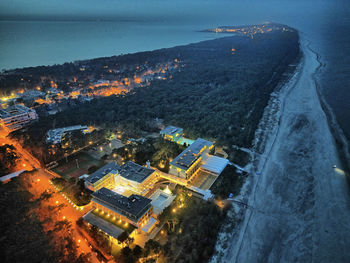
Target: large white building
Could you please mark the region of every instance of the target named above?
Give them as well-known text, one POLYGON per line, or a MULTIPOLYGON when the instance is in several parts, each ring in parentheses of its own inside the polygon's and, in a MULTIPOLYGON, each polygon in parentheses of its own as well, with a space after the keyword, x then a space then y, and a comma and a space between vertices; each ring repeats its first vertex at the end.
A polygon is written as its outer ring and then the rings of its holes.
POLYGON ((152 188, 153 184, 156 180, 157 174, 155 170, 150 168, 144 167, 133 162, 129 161, 124 164, 120 166, 113 162, 109 163, 92 174, 85 180, 85 186, 92 191, 96 191, 104 187, 113 190, 122 194, 133 193, 143 195, 147 192, 152 188))
POLYGON ((90 132, 88 126, 76 125, 75 126, 71 126, 62 128, 52 129, 47 132, 46 137, 46 142, 48 143, 57 144, 62 142, 62 138, 63 138, 65 134, 70 132, 80 130, 85 134, 90 132))
POLYGON ((5 109, 0 109, 0 126, 1 126, 5 127, 11 131, 14 131, 20 129, 24 127, 32 121, 38 119, 38 116, 35 110, 33 109, 28 108, 22 105, 12 105, 14 106, 10 106, 5 109))

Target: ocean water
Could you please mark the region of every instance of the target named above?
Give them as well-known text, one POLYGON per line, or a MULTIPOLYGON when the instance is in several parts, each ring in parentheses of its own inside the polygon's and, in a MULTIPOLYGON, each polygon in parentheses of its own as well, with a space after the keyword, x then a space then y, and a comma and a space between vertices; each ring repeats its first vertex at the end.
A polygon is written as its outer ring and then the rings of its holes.
POLYGON ((186 8, 186 2, 176 8, 164 1, 164 5, 169 4, 168 8, 159 9, 162 14, 148 13, 146 9, 142 20, 116 20, 107 22, 101 21, 84 22, 58 21, 0 21, 0 69, 9 69, 19 67, 46 65, 84 59, 123 54, 169 47, 191 43, 223 36, 219 34, 196 32, 199 30, 222 25, 236 25, 260 23, 268 21, 283 23, 295 28, 311 42, 311 46, 320 56, 321 61, 325 65, 318 77, 322 93, 335 114, 338 122, 349 139, 350 137, 350 8, 349 1, 343 0, 294 0, 277 0, 253 1, 199 1, 186 8))
POLYGON ((199 30, 203 27, 172 24, 166 24, 155 22, 143 22, 131 21, 127 22, 119 21, 101 21, 97 22, 83 21, 55 21, 0 21, 0 69, 9 69, 21 67, 58 64, 78 60, 100 57, 124 54, 177 46, 217 37, 213 33, 194 32, 194 30, 199 30))

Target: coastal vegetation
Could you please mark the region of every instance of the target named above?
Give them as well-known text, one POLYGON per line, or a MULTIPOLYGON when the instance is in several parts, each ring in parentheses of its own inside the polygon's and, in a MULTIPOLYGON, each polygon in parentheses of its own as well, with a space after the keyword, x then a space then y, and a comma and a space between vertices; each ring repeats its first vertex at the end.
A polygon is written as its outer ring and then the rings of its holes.
MULTIPOLYGON (((121 128, 127 137, 140 137, 143 132, 158 132, 154 124, 154 118, 162 119, 167 123, 183 127, 187 138, 203 137, 215 141, 217 145, 226 147, 230 160, 235 155, 230 145, 234 145, 249 147, 253 138, 255 130, 271 93, 283 76, 284 72, 298 59, 299 52, 298 35, 295 30, 289 31, 274 31, 263 34, 257 34, 253 39, 243 36, 233 36, 177 47, 108 58, 103 58, 86 63, 119 63, 131 63, 140 64, 175 60, 181 62, 182 68, 165 80, 153 79, 148 86, 136 88, 127 94, 104 97, 81 103, 77 107, 73 107, 53 115, 43 117, 23 134, 19 131, 15 132, 12 136, 21 137, 25 146, 30 150, 34 151, 42 162, 49 160, 44 140, 46 131, 52 127, 53 123, 57 126, 62 127, 77 124, 88 124, 93 123, 106 129, 121 128)), ((64 65, 45 68, 41 67, 43 74, 50 71, 50 76, 60 76, 69 69, 71 65, 64 65)), ((51 158, 59 158, 58 154, 51 158)))

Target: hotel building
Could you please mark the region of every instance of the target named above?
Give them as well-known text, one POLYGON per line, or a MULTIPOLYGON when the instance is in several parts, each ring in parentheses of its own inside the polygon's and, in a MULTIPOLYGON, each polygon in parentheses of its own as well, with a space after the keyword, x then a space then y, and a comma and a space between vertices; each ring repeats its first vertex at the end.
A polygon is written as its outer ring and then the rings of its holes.
POLYGON ((5 127, 11 131, 14 131, 20 129, 24 127, 32 121, 38 119, 38 116, 35 110, 33 109, 28 108, 22 105, 12 105, 14 106, 10 106, 5 109, 0 109, 0 126, 1 126, 5 127))

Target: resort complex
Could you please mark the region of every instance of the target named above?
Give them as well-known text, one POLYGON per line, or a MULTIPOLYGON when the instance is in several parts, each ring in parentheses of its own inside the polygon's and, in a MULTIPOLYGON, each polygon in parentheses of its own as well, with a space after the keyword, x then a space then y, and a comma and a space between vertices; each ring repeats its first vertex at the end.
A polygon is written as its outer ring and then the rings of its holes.
MULTIPOLYGON (((168 188, 170 183, 174 186, 178 184, 183 186, 192 192, 205 199, 212 197, 209 189, 229 162, 227 159, 211 155, 214 148, 214 143, 204 139, 198 138, 191 143, 186 149, 170 162, 168 174, 150 166, 150 162, 147 161, 145 167, 131 161, 127 161, 121 165, 113 161, 107 164, 90 175, 85 177, 85 187, 92 191, 91 210, 84 216, 84 220, 90 224, 94 225, 104 232, 113 240, 117 240, 121 244, 119 236, 123 233, 133 237, 139 235, 143 235, 143 239, 149 239, 153 230, 157 231, 158 216, 167 207, 172 203, 175 197, 168 188)), ((159 133, 165 139, 178 143, 183 137, 183 129, 172 126, 168 126, 159 133)))

